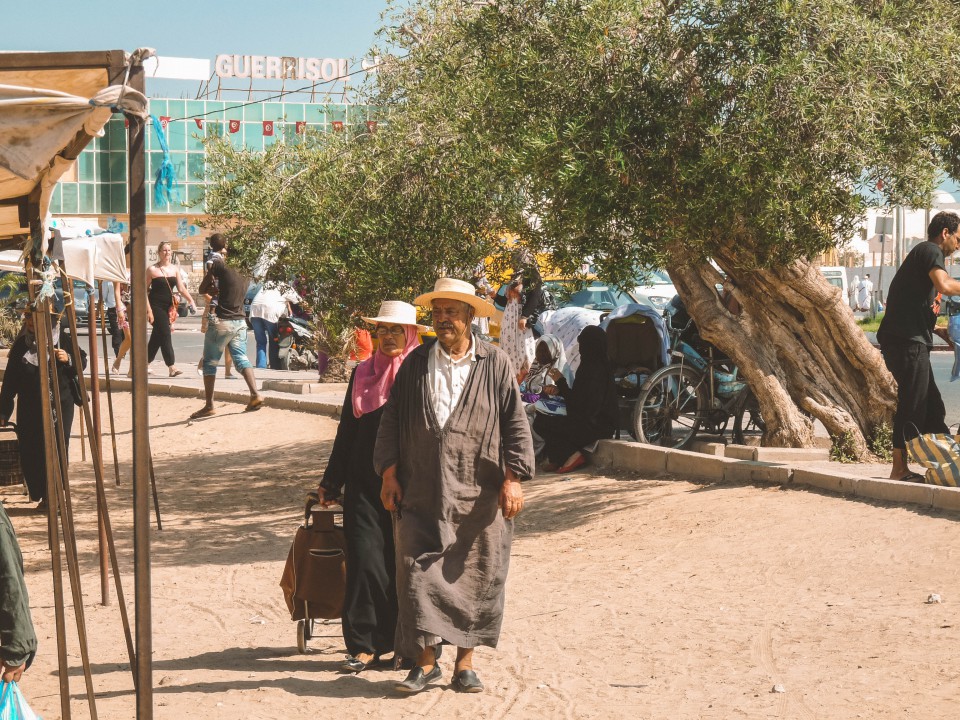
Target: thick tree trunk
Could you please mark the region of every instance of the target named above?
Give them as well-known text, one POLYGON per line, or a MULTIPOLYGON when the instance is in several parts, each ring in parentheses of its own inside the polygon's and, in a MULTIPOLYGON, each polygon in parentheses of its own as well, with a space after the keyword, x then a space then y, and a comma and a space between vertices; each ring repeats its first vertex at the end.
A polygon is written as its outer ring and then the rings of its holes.
POLYGON ((868 441, 882 422, 890 422, 895 408, 895 385, 878 351, 866 339, 840 290, 827 282, 816 267, 801 260, 776 269, 740 271, 734 259, 718 255, 714 259, 727 275, 726 284, 742 307, 742 315, 735 316, 722 305, 715 287, 723 279, 711 265, 674 264, 667 269, 703 337, 734 359, 757 396, 766 427, 763 443, 770 446, 801 447, 812 444, 812 423, 800 410, 821 421, 835 441, 843 437, 854 454, 862 458, 868 453, 868 441))

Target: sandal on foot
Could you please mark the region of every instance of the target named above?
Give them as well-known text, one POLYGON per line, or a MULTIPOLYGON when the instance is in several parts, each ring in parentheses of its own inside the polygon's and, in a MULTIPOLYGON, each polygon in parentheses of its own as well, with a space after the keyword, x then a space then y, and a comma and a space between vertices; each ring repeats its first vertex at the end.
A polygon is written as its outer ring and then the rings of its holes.
POLYGON ((195 412, 190 415, 190 419, 198 419, 211 416, 215 414, 215 409, 211 407, 205 407, 195 412))
POLYGON ((557 470, 558 473, 568 473, 586 464, 587 460, 584 454, 578 451, 571 456, 564 465, 557 470))
POLYGON ((478 693, 483 691, 484 687, 476 673, 471 669, 466 669, 455 673, 451 684, 454 689, 460 692, 469 693, 478 693))
POLYGON ((898 479, 902 482, 919 483, 926 483, 925 476, 919 473, 911 472, 906 475, 898 479))
POLYGON ((251 400, 245 408, 245 412, 252 412, 260 409, 263 404, 263 398, 258 397, 251 400))
POLYGON ((183 371, 179 369, 175 369, 170 371, 169 376, 170 378, 174 378, 179 376, 183 374, 183 371))

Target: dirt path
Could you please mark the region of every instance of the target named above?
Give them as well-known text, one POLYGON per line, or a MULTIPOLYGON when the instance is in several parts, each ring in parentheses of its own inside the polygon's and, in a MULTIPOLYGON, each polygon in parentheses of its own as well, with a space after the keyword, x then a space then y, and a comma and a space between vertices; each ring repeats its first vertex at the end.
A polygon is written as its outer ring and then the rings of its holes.
MULTIPOLYGON (((296 654, 295 625, 289 621, 277 584, 306 490, 316 486, 337 425, 332 419, 266 408, 250 416, 238 405, 224 405, 216 417, 187 426, 184 419, 198 403, 173 398, 152 398, 153 439, 165 529, 153 537, 155 718, 169 720, 187 718, 432 717, 455 718, 859 718, 956 717, 960 674, 953 666, 960 630, 951 608, 960 596, 956 543, 957 517, 806 492, 735 485, 697 485, 678 480, 575 476, 567 480, 549 476, 527 483, 528 505, 517 525, 501 648, 478 651, 478 668, 488 690, 479 696, 459 695, 443 684, 411 698, 395 698, 390 688, 398 674, 386 670, 344 677, 336 669, 343 652, 338 624, 322 626, 309 655, 296 654), (924 604, 931 592, 941 594, 944 604, 924 604)), ((72 466, 87 616, 101 719, 134 718, 132 684, 116 605, 100 608, 95 548, 96 532, 90 465, 79 462, 79 444, 74 441, 72 466)), ((48 720, 59 717, 52 595, 44 522, 19 495, 6 489, 0 494, 21 537, 42 652, 22 685, 34 708, 48 720)), ((108 490, 132 614, 130 484, 125 465, 124 486, 108 490)), ((87 717, 74 626, 69 617, 74 718, 87 717)), ((129 461, 128 399, 120 396, 121 462, 129 461)), ((452 662, 442 661, 447 680, 452 662)))

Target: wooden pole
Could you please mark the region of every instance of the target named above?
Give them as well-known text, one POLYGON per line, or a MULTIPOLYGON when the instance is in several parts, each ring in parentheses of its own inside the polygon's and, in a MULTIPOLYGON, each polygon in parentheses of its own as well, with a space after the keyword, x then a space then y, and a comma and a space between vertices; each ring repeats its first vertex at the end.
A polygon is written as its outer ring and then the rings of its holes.
MULTIPOLYGON (((102 517, 107 548, 112 569, 125 639, 135 687, 138 680, 136 672, 136 657, 122 584, 105 490, 105 486, 101 448, 91 443, 91 451, 94 460, 95 480, 98 510, 98 519, 102 517)), ((82 416, 81 423, 89 426, 93 423, 89 397, 85 385, 81 383, 80 387, 82 416)), ((76 333, 77 323, 74 307, 69 307, 67 315, 71 330, 74 357, 79 357, 79 345, 76 333)))
MULTIPOLYGON (((59 516, 62 524, 63 537, 79 644, 85 686, 91 720, 98 720, 90 663, 86 627, 72 507, 69 491, 67 445, 63 418, 59 417, 55 423, 57 455, 54 473, 60 508, 59 516)), ((55 347, 49 315, 44 320, 43 327, 44 337, 50 351, 50 386, 55 410, 62 416, 62 407, 55 347)), ((64 295, 70 315, 76 311, 65 289, 64 295)), ((78 369, 82 381, 82 368, 78 369)), ((63 282, 70 282, 64 275, 63 282)), ((91 446, 94 441, 91 434, 91 446)), ((79 351, 75 357, 79 358, 79 351)))
MULTIPOLYGON (((37 339, 39 376, 41 390, 40 405, 42 421, 47 489, 46 494, 48 510, 48 539, 51 555, 54 596, 54 609, 57 638, 58 672, 60 688, 61 718, 67 720, 71 719, 69 675, 66 646, 66 631, 59 531, 57 523, 58 505, 54 465, 57 454, 54 437, 54 426, 50 404, 44 397, 44 389, 50 387, 49 356, 46 343, 41 341, 40 323, 49 323, 48 301, 43 301, 34 313, 34 334, 37 339)), ((36 296, 36 288, 32 281, 38 280, 32 267, 28 264, 26 270, 28 281, 28 293, 33 307, 36 296)))
MULTIPOLYGON (((149 444, 149 413, 147 379, 146 247, 145 120, 128 114, 128 173, 131 264, 131 360, 133 371, 132 392, 134 543, 137 681, 136 686, 136 720, 153 720, 151 571, 150 567, 149 478, 150 449, 149 444)), ((129 87, 142 93, 145 89, 143 64, 133 64, 130 69, 129 87)))
MULTIPOLYGON (((111 370, 107 345, 104 310, 102 302, 100 305, 100 321, 101 333, 103 340, 103 350, 106 390, 111 439, 112 443, 113 458, 116 486, 120 487, 120 476, 117 444, 116 437, 114 412, 112 399, 111 370)), ((103 285, 101 281, 101 298, 103 285)), ((118 297, 115 302, 120 302, 118 297)))
MULTIPOLYGON (((93 426, 89 432, 91 446, 96 445, 96 450, 91 450, 95 467, 102 458, 102 440, 99 395, 99 356, 96 342, 97 330, 96 320, 98 307, 102 309, 102 282, 99 302, 93 305, 88 294, 88 334, 89 364, 91 383, 91 392, 93 412, 93 426)), ((104 509, 98 501, 97 505, 98 549, 100 576, 101 605, 107 607, 110 603, 108 559, 106 531, 103 517, 104 509)), ((77 368, 78 374, 83 378, 83 368, 77 368)), ((71 303, 70 309, 75 315, 75 307, 71 303)), ((65 276, 63 282, 71 282, 65 276)), ((102 465, 98 470, 102 474, 103 470, 102 465)), ((108 360, 105 355, 105 366, 108 360)), ((85 423, 81 422, 81 430, 85 423)))
POLYGON ((158 530, 162 532, 162 522, 160 512, 154 467, 152 460, 152 449, 149 455, 149 470, 152 494, 156 521, 158 530))

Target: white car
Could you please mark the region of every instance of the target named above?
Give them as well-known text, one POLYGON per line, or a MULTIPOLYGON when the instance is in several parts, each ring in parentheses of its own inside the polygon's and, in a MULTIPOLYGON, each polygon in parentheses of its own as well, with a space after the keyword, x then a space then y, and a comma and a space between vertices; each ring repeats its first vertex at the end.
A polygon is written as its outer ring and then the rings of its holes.
POLYGON ((640 271, 636 280, 637 284, 631 294, 639 303, 648 305, 662 312, 677 293, 676 289, 666 271, 648 268, 640 271))

